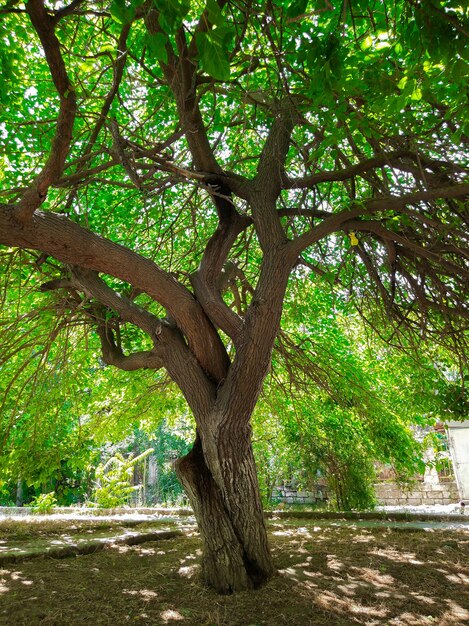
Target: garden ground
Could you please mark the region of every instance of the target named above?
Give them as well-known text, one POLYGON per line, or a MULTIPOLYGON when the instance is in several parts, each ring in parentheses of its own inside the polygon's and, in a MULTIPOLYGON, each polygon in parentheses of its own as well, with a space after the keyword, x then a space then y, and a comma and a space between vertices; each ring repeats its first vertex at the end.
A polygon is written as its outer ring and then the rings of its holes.
MULTIPOLYGON (((57 626, 83 624, 119 626, 128 623, 209 626, 311 625, 320 626, 357 624, 382 626, 461 625, 469 623, 469 530, 424 530, 410 527, 362 526, 352 522, 345 525, 328 520, 274 519, 269 521, 269 533, 278 573, 264 588, 248 593, 220 596, 203 586, 199 578, 200 540, 195 529, 186 528, 182 536, 130 546, 116 544, 96 553, 61 559, 45 558, 0 564, 0 625, 53 624, 57 626)), ((35 538, 42 540, 101 532, 118 533, 126 524, 112 522, 68 521, 26 523, 5 520, 0 525, 0 540, 12 542, 35 538)), ((142 532, 150 527, 140 526, 142 532)))

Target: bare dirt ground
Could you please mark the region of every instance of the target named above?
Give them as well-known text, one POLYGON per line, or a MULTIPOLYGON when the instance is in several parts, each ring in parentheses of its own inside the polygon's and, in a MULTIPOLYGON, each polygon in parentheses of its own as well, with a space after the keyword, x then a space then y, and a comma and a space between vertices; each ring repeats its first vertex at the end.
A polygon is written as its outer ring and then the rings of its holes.
MULTIPOLYGON (((262 625, 321 626, 359 624, 370 626, 469 625, 469 532, 465 530, 454 531, 375 527, 341 526, 328 522, 318 523, 311 520, 271 520, 269 524, 270 538, 278 573, 265 587, 252 592, 220 597, 204 586, 199 579, 200 539, 194 530, 182 537, 130 546, 118 545, 97 553, 57 560, 49 558, 0 565, 0 624, 14 626, 43 624, 64 625, 114 625, 137 623, 156 625, 227 626, 258 626, 262 625)), ((39 523, 27 533, 41 537, 70 531, 70 526, 52 526, 39 523)), ((0 537, 18 536, 22 528, 10 525, 9 530, 0 527, 0 537)), ((74 530, 82 533, 83 527, 79 523, 74 530)))

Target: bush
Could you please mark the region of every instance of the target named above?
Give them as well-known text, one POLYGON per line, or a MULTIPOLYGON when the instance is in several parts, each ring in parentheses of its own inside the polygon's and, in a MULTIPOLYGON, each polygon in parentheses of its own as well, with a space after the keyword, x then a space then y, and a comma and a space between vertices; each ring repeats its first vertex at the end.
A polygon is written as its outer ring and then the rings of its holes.
POLYGON ((96 475, 98 483, 93 493, 92 499, 99 507, 106 508, 113 508, 127 504, 132 494, 140 489, 142 485, 132 485, 134 466, 154 451, 151 447, 143 453, 134 458, 132 457, 125 459, 122 454, 118 453, 112 457, 104 464, 100 464, 96 470, 96 475))
POLYGON ((34 513, 39 514, 46 514, 50 513, 52 509, 57 503, 55 492, 51 492, 46 494, 40 494, 34 498, 31 502, 30 506, 32 507, 34 513))

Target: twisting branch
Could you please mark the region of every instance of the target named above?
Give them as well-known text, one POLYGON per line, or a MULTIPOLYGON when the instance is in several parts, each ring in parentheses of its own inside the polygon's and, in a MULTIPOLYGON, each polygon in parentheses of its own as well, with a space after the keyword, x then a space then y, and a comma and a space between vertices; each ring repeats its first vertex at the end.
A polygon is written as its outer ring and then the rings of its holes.
POLYGON ((226 333, 233 341, 237 345, 243 325, 241 318, 224 303, 219 285, 219 278, 224 264, 237 237, 252 221, 248 218, 239 216, 235 211, 229 216, 220 220, 218 227, 208 242, 199 268, 191 277, 191 281, 196 297, 213 323, 226 333))
POLYGON ((164 366, 163 359, 154 351, 141 351, 133 353, 129 355, 125 355, 120 347, 115 342, 113 333, 110 327, 103 321, 98 322, 96 330, 100 339, 103 361, 108 365, 114 366, 126 371, 133 371, 141 369, 159 369, 164 366))
POLYGON ((157 369, 164 366, 164 361, 158 351, 160 347, 159 339, 164 322, 140 307, 126 297, 110 288, 94 271, 72 267, 70 279, 55 279, 41 285, 41 291, 48 291, 60 289, 65 289, 77 295, 77 291, 84 291, 87 296, 98 302, 91 305, 92 318, 97 322, 97 330, 101 343, 103 359, 106 363, 127 371, 131 371, 143 368, 157 369), (154 348, 150 351, 141 351, 125 356, 120 346, 115 343, 113 331, 106 318, 106 312, 110 309, 119 315, 119 320, 131 323, 143 330, 153 340, 154 348))
MULTIPOLYGON (((324 182, 336 182, 348 180, 358 175, 363 174, 386 165, 407 171, 410 165, 402 159, 416 163, 434 171, 441 172, 442 168, 450 171, 465 172, 464 168, 458 166, 454 164, 431 160, 415 152, 407 150, 399 150, 390 153, 377 155, 369 159, 364 160, 356 164, 339 170, 319 172, 302 178, 290 178, 286 175, 283 180, 283 187, 287 189, 308 188, 313 188, 317 185, 324 182)), ((413 167, 411 171, 416 171, 413 167)))
POLYGON ((206 374, 198 361, 191 352, 178 329, 141 308, 128 298, 114 291, 100 278, 96 272, 72 266, 70 279, 50 281, 43 286, 48 289, 57 288, 73 288, 84 292, 90 298, 96 301, 91 304, 91 313, 96 325, 101 344, 103 359, 106 363, 127 371, 142 369, 157 369, 164 367, 191 403, 195 411, 200 411, 201 415, 206 415, 215 397, 215 384, 206 374), (148 351, 140 351, 126 356, 115 339, 112 322, 106 319, 106 312, 110 309, 117 313, 120 320, 129 322, 142 329, 153 340, 153 348, 148 351))
POLYGON ((371 215, 380 211, 398 210, 410 204, 439 199, 463 198, 469 195, 469 184, 461 183, 447 187, 424 190, 398 196, 390 196, 368 200, 361 203, 357 203, 350 209, 335 214, 325 219, 319 224, 291 242, 289 247, 293 255, 299 256, 304 249, 317 242, 340 229, 344 223, 364 215, 371 215))
POLYGON ((113 118, 110 122, 110 127, 113 140, 114 149, 118 157, 120 162, 130 179, 137 189, 141 189, 142 187, 140 178, 135 170, 132 166, 125 150, 126 144, 125 140, 121 137, 118 126, 117 121, 113 118))
POLYGON ((41 41, 54 84, 60 98, 60 108, 55 136, 52 145, 49 157, 43 169, 23 195, 15 208, 14 217, 19 223, 26 223, 46 198, 49 187, 60 178, 68 155, 72 137, 72 132, 77 108, 75 91, 69 79, 60 49, 60 43, 54 31, 54 20, 47 12, 44 6, 43 0, 28 0, 26 8, 32 23, 41 41))
POLYGON ((130 24, 124 24, 119 36, 114 67, 114 73, 112 86, 104 101, 98 120, 92 132, 84 151, 81 163, 78 168, 78 172, 85 167, 92 155, 91 153, 102 127, 103 127, 112 104, 117 93, 123 77, 127 56, 127 41, 130 30, 130 24))
POLYGON ((99 277, 97 272, 73 266, 72 270, 73 282, 79 286, 102 304, 116 312, 123 321, 131 323, 143 330, 152 340, 155 345, 158 340, 158 336, 161 334, 164 321, 142 308, 125 296, 115 291, 111 288, 99 277))
MULTIPOLYGON (((191 57, 185 36, 184 28, 182 26, 176 36, 179 54, 177 57, 172 48, 167 45, 168 63, 160 63, 162 69, 166 79, 175 97, 176 103, 180 118, 181 126, 184 132, 194 163, 196 170, 209 172, 222 175, 222 170, 217 161, 210 145, 200 109, 196 89, 196 79, 197 65, 191 57)), ((152 35, 160 32, 157 11, 151 9, 146 16, 145 23, 148 30, 152 35)), ((199 27, 203 24, 201 20, 199 27)))
POLYGON ((260 245, 264 252, 273 245, 280 245, 286 241, 286 236, 276 210, 276 202, 281 192, 286 158, 295 121, 294 114, 289 100, 285 100, 279 106, 261 154, 258 165, 256 176, 250 185, 252 196, 252 208, 255 225, 260 245))
POLYGON ((282 182, 284 175, 285 161, 290 144, 291 136, 294 127, 295 119, 295 112, 290 101, 286 99, 280 105, 275 113, 275 117, 262 151, 257 170, 256 182, 261 186, 265 186, 274 197, 277 198, 282 187, 282 182))
POLYGON ((224 347, 212 324, 190 291, 152 261, 126 248, 88 231, 64 216, 38 211, 33 215, 30 222, 21 226, 13 217, 11 207, 0 204, 0 244, 17 246, 46 252, 62 262, 105 273, 125 281, 142 290, 168 310, 183 334, 187 337, 189 347, 206 373, 215 380, 222 380, 225 376, 229 360, 224 347), (208 342, 212 347, 212 353, 205 350, 208 342))

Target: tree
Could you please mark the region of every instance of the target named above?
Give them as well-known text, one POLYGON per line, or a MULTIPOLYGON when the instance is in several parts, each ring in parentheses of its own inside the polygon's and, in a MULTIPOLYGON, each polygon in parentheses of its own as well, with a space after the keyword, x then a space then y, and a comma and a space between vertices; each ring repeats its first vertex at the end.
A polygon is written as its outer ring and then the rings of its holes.
POLYGON ((267 2, 127 0, 74 0, 66 6, 32 0, 23 5, 11 0, 1 10, 1 60, 6 86, 2 93, 3 199, 0 209, 0 244, 10 247, 4 252, 5 284, 17 273, 39 272, 57 313, 76 328, 92 328, 99 339, 104 362, 127 371, 164 368, 181 390, 195 418, 198 432, 191 452, 177 462, 177 472, 193 506, 204 542, 203 572, 208 583, 223 593, 263 584, 275 571, 267 541, 252 449, 250 419, 269 369, 288 285, 317 277, 343 291, 371 323, 382 329, 378 311, 388 319, 389 341, 406 327, 417 336, 425 332, 462 347, 461 322, 467 319, 467 216, 463 203, 469 188, 464 181, 463 150, 467 129, 463 128, 466 18, 457 2, 356 1, 343 3, 273 0, 267 2), (35 252, 33 256, 17 255, 16 247, 35 252))
POLYGON ((403 344, 399 351, 372 333, 339 293, 328 291, 303 280, 290 289, 285 299, 279 344, 272 360, 272 369, 253 417, 255 454, 258 461, 260 482, 264 500, 270 500, 273 487, 292 477, 300 484, 314 488, 317 472, 327 478, 329 492, 340 510, 370 508, 374 502, 375 462, 381 462, 391 467, 398 482, 408 483, 423 472, 423 448, 414 436, 415 426, 431 426, 441 420, 442 410, 451 411, 452 419, 457 419, 451 402, 440 403, 447 388, 446 378, 440 370, 444 361, 451 365, 451 356, 436 347, 420 342, 418 354, 410 345, 403 344))

